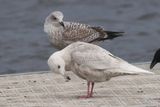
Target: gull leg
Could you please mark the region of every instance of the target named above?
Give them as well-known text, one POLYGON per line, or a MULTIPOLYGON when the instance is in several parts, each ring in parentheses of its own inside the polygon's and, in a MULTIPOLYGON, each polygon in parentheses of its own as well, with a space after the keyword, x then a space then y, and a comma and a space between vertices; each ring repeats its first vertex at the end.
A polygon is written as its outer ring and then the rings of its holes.
MULTIPOLYGON (((87 91, 87 95, 85 96, 80 96, 80 98, 90 98, 91 97, 90 92, 91 94, 90 89, 91 84, 92 86, 92 82, 88 81, 90 82, 87 82, 87 87, 88 85, 87 91)), ((92 88, 92 90, 93 90, 93 89, 92 88)))
POLYGON ((93 97, 93 94, 94 82, 91 82, 91 91, 89 96, 92 97, 93 97))

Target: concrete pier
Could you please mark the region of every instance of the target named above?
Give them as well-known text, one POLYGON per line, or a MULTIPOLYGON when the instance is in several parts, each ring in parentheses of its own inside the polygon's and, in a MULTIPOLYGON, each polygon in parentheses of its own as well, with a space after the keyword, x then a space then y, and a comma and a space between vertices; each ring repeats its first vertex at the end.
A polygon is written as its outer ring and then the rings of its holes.
MULTIPOLYGON (((68 72, 68 75, 70 75, 71 79, 69 82, 65 82, 63 78, 59 75, 48 72, 40 72, 20 74, 16 74, 0 75, 0 107, 160 107, 160 75, 158 74, 160 71, 160 65, 156 65, 156 67, 152 70, 157 74, 153 75, 147 75, 123 76, 114 78, 109 81, 101 83, 96 83, 94 90, 94 97, 89 99, 79 99, 78 96, 81 95, 85 95, 87 87, 85 81, 79 78, 71 72, 68 72)), ((149 68, 149 63, 139 63, 135 65, 145 69, 149 68)))

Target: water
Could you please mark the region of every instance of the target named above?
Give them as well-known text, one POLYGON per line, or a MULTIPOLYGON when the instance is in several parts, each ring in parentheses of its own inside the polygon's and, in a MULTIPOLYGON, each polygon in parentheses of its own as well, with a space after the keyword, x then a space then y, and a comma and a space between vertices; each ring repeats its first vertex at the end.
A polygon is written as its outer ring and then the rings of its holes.
POLYGON ((159 48, 160 40, 160 1, 158 0, 1 0, 0 3, 0 74, 10 73, 29 72, 48 70, 46 62, 49 56, 56 50, 49 44, 48 39, 46 35, 43 30, 43 26, 44 20, 47 15, 54 10, 59 10, 63 12, 65 16, 63 20, 72 21, 76 21, 93 25, 98 26, 102 26, 109 30, 122 31, 126 32, 124 37, 115 39, 112 41, 106 41, 102 43, 102 47, 110 51, 114 54, 130 62, 135 62, 150 61, 152 58, 155 50, 159 48))

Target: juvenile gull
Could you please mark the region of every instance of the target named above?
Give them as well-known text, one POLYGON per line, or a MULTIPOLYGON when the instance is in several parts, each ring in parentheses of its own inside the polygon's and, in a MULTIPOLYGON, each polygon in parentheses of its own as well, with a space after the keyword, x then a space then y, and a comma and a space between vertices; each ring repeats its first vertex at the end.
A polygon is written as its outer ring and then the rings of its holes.
POLYGON ((112 39, 117 37, 122 36, 123 32, 105 31, 103 28, 99 27, 93 27, 89 25, 78 23, 71 22, 67 22, 63 21, 63 13, 59 11, 54 11, 47 17, 46 17, 44 25, 44 31, 48 34, 50 42, 56 47, 56 48, 61 49, 72 43, 77 41, 81 41, 85 42, 92 43, 100 41, 103 41, 108 39, 112 39))
POLYGON ((154 57, 150 65, 150 69, 152 69, 156 64, 160 62, 160 49, 159 49, 155 52, 154 57))
POLYGON ((83 98, 87 98, 92 97, 93 93, 94 82, 102 82, 110 80, 113 77, 127 75, 147 74, 153 74, 153 73, 142 69, 132 65, 125 61, 120 58, 117 57, 112 54, 104 49, 96 45, 82 42, 75 42, 63 49, 63 50, 53 53, 48 60, 48 64, 51 70, 52 71, 58 73, 59 73, 66 78, 67 77, 65 73, 66 69, 70 70, 76 74, 79 77, 83 79, 87 80, 88 84, 88 88, 87 95, 82 97, 83 98))

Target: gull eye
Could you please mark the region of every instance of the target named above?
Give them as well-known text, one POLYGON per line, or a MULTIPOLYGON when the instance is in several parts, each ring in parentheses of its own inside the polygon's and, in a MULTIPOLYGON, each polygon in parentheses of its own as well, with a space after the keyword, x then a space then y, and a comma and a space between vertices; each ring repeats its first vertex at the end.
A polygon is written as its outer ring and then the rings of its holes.
POLYGON ((51 18, 53 20, 57 20, 57 18, 56 17, 52 15, 51 18))
POLYGON ((60 69, 60 65, 58 65, 58 69, 60 69))

